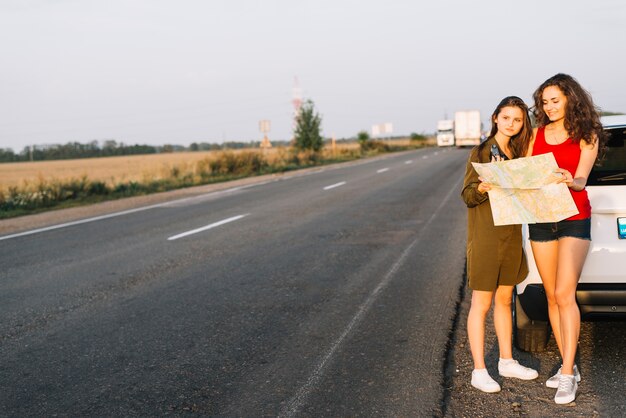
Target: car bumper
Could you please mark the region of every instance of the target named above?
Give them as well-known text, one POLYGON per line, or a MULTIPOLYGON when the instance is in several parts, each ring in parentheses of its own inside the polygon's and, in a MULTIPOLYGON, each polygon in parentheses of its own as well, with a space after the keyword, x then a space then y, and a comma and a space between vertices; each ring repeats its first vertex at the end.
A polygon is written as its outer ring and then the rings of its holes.
MULTIPOLYGON (((590 284, 582 283, 577 286, 576 296, 580 311, 583 320, 606 319, 626 319, 626 284, 590 284)), ((530 319, 535 320, 548 321, 548 316, 547 301, 543 285, 539 284, 529 284, 522 293, 517 296, 526 314, 530 319)))
POLYGON ((586 319, 592 319, 597 316, 602 317, 614 316, 617 317, 626 317, 626 284, 580 284, 577 289, 576 297, 579 305, 582 317, 586 319))

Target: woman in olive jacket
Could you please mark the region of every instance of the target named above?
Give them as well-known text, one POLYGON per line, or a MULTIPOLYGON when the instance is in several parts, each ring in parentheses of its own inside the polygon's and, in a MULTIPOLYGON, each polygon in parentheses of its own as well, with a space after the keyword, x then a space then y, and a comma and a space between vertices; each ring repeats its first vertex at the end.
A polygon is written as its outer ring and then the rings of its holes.
POLYGON ((471 151, 467 164, 462 193, 462 197, 468 208, 467 263, 468 284, 472 291, 472 299, 467 324, 469 342, 474 363, 471 385, 484 392, 500 392, 500 386, 487 372, 484 359, 485 320, 495 298, 494 323, 499 349, 498 373, 502 376, 530 380, 539 376, 535 370, 522 366, 512 358, 512 320, 511 307, 513 287, 524 279, 528 272, 527 262, 522 246, 521 225, 494 226, 488 193, 492 186, 481 181, 471 162, 484 163, 511 159, 525 156, 532 136, 532 129, 526 104, 517 96, 510 96, 503 99, 492 114, 492 128, 488 139, 471 151), (495 144, 497 152, 493 155, 490 150, 495 144))

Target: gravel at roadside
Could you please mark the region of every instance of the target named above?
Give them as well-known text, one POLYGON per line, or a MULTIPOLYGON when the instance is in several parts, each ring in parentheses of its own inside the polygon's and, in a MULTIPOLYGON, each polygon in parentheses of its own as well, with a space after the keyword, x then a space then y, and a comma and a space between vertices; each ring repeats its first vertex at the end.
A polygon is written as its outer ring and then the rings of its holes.
POLYGON ((473 366, 467 336, 466 325, 472 290, 465 288, 460 308, 446 368, 447 384, 444 410, 447 417, 584 417, 605 416, 609 417, 626 416, 626 374, 623 368, 623 360, 626 355, 626 322, 582 322, 581 333, 577 361, 582 377, 575 402, 568 405, 555 405, 553 398, 556 390, 545 387, 545 380, 553 374, 561 363, 557 346, 552 336, 545 351, 538 353, 529 353, 514 349, 514 357, 523 365, 539 370, 539 379, 528 381, 500 377, 497 370, 498 350, 491 314, 488 319, 485 342, 487 367, 492 377, 502 385, 502 391, 494 394, 482 393, 470 385, 473 366))

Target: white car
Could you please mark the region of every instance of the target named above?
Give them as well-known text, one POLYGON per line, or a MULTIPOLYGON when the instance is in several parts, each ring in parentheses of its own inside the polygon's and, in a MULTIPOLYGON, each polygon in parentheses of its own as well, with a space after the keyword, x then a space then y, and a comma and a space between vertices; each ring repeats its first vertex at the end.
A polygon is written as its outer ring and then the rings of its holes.
MULTIPOLYGON (((587 182, 587 188, 592 207, 591 222, 591 233, 592 241, 577 289, 576 295, 580 310, 582 320, 626 319, 626 115, 602 117, 602 123, 609 136, 607 156, 601 166, 594 166, 587 182)), ((523 282, 516 286, 516 294, 514 306, 514 325, 516 346, 525 351, 541 351, 545 349, 550 335, 546 296, 536 267, 527 233, 527 226, 523 227, 524 247, 529 263, 529 274, 523 282)))

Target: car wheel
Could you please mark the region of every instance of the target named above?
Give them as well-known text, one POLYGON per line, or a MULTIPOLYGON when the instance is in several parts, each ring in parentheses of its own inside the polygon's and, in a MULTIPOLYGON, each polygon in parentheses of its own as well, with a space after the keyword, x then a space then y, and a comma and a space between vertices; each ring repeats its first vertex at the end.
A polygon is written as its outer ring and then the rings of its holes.
POLYGON ((521 350, 531 352, 540 352, 545 350, 550 336, 551 330, 550 325, 548 321, 531 320, 526 314, 520 302, 519 298, 515 294, 514 298, 513 321, 514 340, 517 347, 521 350))

